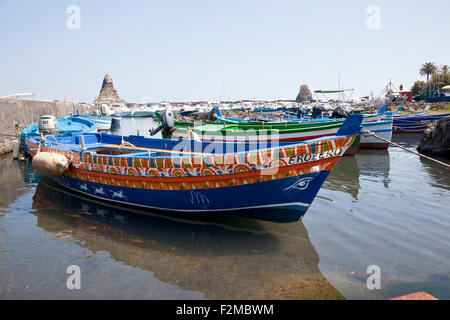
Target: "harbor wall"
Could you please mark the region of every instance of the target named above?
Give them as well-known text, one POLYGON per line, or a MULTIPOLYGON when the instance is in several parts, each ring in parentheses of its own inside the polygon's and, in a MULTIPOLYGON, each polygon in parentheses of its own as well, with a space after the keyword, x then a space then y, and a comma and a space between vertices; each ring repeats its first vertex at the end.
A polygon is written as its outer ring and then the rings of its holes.
POLYGON ((67 116, 71 113, 69 112, 76 113, 77 108, 82 113, 87 113, 89 111, 90 107, 86 105, 82 105, 74 103, 40 100, 28 100, 6 99, 0 99, 0 154, 11 152, 13 149, 16 139, 15 135, 19 134, 22 128, 27 126, 33 123, 37 123, 41 115, 53 115, 59 118, 67 116))

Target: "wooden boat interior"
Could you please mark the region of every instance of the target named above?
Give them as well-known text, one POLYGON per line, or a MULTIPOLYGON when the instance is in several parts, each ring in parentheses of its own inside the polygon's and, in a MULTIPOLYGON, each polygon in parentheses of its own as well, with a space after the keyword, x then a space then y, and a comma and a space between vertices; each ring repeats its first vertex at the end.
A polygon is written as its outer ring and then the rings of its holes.
MULTIPOLYGON (((141 136, 122 136, 100 133, 77 133, 69 136, 60 136, 57 138, 51 135, 45 136, 45 141, 58 150, 76 152, 88 153, 94 155, 108 155, 118 157, 144 157, 146 158, 169 157, 173 155, 182 156, 204 156, 218 154, 227 154, 241 152, 255 151, 293 143, 272 143, 268 142, 252 143, 208 142, 184 139, 175 140, 148 138, 141 136)), ((36 144, 40 143, 40 137, 35 137, 36 144)))

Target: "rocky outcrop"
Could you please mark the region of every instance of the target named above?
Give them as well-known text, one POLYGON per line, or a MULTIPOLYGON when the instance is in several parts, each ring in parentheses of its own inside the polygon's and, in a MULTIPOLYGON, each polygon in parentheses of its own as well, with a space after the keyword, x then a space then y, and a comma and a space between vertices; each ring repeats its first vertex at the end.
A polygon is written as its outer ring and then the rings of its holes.
POLYGON ((421 140, 417 149, 420 153, 425 154, 450 158, 450 117, 446 117, 434 123, 430 128, 425 131, 424 135, 421 140))
POLYGON ((301 84, 299 92, 296 98, 296 102, 301 102, 310 101, 312 100, 312 96, 311 92, 309 88, 306 84, 302 85, 301 84))
POLYGON ((126 102, 120 98, 115 88, 114 87, 113 82, 110 76, 107 74, 104 79, 103 82, 99 95, 96 100, 95 99, 93 103, 97 105, 100 105, 104 103, 111 104, 121 104, 126 102))

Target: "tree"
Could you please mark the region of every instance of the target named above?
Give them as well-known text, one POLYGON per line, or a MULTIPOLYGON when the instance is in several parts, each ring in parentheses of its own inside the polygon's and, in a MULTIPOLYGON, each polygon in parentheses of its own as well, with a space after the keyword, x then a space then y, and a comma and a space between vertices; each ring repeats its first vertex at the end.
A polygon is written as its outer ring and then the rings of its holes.
POLYGON ((438 90, 444 86, 449 85, 450 85, 450 73, 449 66, 447 65, 443 65, 438 72, 435 73, 431 78, 428 84, 429 85, 431 89, 438 90))
POLYGON ((438 70, 435 64, 431 62, 429 62, 423 64, 420 69, 419 72, 421 76, 425 76, 425 74, 427 78, 427 82, 429 81, 429 77, 435 74, 437 71, 438 70))
POLYGON ((444 82, 446 82, 446 84, 449 84, 450 80, 450 67, 447 65, 443 65, 441 68, 441 77, 442 77, 444 82))
POLYGON ((424 81, 420 81, 420 80, 414 83, 411 89, 411 90, 414 96, 420 93, 426 89, 426 85, 427 85, 424 81))

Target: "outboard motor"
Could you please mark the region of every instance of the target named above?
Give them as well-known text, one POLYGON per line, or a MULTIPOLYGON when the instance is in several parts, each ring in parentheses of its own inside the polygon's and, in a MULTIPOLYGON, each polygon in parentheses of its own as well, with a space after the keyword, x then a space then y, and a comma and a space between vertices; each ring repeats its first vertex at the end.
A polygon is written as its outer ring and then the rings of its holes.
POLYGON ((174 115, 172 111, 165 111, 161 113, 161 120, 162 124, 158 127, 154 129, 153 128, 149 130, 151 136, 155 135, 156 134, 163 129, 163 133, 170 133, 172 128, 174 127, 174 115))
POLYGON ((327 110, 322 106, 314 106, 312 112, 312 118, 321 118, 323 113, 327 113, 327 110))
POLYGON ((339 106, 335 108, 331 116, 331 118, 347 118, 348 114, 342 107, 339 106))
POLYGON ((59 130, 59 127, 58 122, 55 116, 49 115, 44 115, 39 118, 38 129, 40 133, 47 134, 57 134, 59 130))

